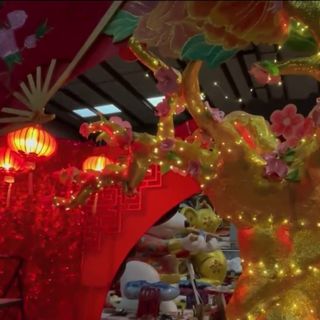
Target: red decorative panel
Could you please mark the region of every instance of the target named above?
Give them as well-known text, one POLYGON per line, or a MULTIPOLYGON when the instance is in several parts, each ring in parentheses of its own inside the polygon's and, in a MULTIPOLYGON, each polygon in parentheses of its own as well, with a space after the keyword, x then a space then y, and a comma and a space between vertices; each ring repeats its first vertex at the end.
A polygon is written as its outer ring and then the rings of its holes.
POLYGON ((99 193, 97 210, 96 214, 92 214, 92 209, 94 200, 93 196, 86 206, 85 210, 87 214, 84 233, 84 240, 85 250, 99 250, 104 237, 109 235, 122 233, 122 220, 123 214, 136 213, 140 212, 142 208, 142 202, 144 190, 151 188, 158 188, 162 186, 162 178, 159 166, 151 166, 144 179, 137 189, 136 194, 129 196, 123 193, 122 188, 119 186, 108 187, 99 193))

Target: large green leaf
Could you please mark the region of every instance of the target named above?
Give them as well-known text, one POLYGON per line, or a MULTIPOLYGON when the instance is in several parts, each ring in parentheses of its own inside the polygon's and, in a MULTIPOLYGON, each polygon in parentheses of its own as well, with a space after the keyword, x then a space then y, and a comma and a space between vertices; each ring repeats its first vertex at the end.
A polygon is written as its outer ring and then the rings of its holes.
POLYGON ((103 32, 108 35, 112 36, 113 38, 113 42, 119 42, 131 36, 133 33, 138 24, 138 17, 135 16, 126 11, 121 10, 114 16, 112 20, 106 27, 103 32))
POLYGON ((301 26, 299 22, 295 21, 292 21, 290 25, 290 31, 287 39, 285 43, 284 42, 284 47, 294 51, 301 52, 305 52, 311 54, 313 54, 317 52, 318 48, 317 43, 312 34, 306 27, 301 26))
POLYGON ((237 50, 225 50, 222 46, 218 45, 211 45, 206 42, 203 34, 198 34, 189 39, 184 45, 182 49, 181 55, 182 59, 189 60, 202 60, 208 63, 209 66, 213 68, 217 67, 232 57, 236 54, 237 50))

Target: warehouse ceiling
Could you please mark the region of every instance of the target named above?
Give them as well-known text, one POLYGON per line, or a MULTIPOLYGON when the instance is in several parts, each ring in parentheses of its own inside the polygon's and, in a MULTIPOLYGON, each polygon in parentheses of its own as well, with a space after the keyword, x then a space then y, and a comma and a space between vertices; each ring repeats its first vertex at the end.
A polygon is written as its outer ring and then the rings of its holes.
MULTIPOLYGON (((130 121, 136 131, 155 132, 157 118, 154 114, 154 107, 161 98, 161 94, 157 91, 154 77, 140 62, 126 62, 117 57, 108 60, 104 61, 72 81, 58 92, 50 102, 47 110, 56 114, 58 118, 52 123, 48 124, 48 129, 58 136, 72 138, 79 138, 78 130, 81 123, 95 121, 99 118, 96 113, 100 112, 108 116, 116 114, 130 121)), ((205 99, 209 101, 212 106, 218 107, 227 113, 236 110, 243 110, 255 114, 259 114, 269 117, 273 110, 282 107, 288 103, 295 103, 301 113, 306 114, 315 103, 315 98, 319 95, 320 87, 318 82, 309 77, 295 76, 284 76, 278 84, 261 86, 257 84, 248 72, 251 65, 255 62, 268 59, 280 61, 296 57, 294 53, 274 46, 261 46, 257 47, 253 45, 239 52, 236 56, 216 69, 212 69, 205 65, 202 69, 200 77, 201 86, 205 99)), ((179 60, 164 60, 171 66, 182 71, 187 63, 179 60)), ((181 123, 188 119, 190 115, 186 112, 175 119, 177 124, 181 123)))

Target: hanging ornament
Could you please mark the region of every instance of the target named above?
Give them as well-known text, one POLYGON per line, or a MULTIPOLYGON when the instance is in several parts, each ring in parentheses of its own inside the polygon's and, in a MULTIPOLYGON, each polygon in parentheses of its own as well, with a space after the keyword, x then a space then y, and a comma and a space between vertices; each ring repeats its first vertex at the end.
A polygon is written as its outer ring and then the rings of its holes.
MULTIPOLYGON (((103 156, 91 156, 86 159, 83 163, 83 171, 87 172, 98 173, 103 171, 107 165, 112 164, 112 163, 107 157, 103 156)), ((98 191, 95 195, 92 211, 93 214, 96 214, 98 201, 98 191)))
POLYGON ((35 164, 36 160, 50 157, 55 152, 56 148, 56 143, 55 138, 39 126, 32 126, 23 128, 16 131, 12 132, 7 135, 7 141, 9 146, 12 150, 23 154, 26 159, 26 169, 29 170, 29 174, 28 185, 29 195, 33 195, 33 172, 35 169, 35 164))
POLYGON ((112 164, 112 163, 107 157, 103 156, 91 156, 86 159, 83 164, 83 171, 88 172, 101 172, 108 164, 112 164))
POLYGON ((4 180, 8 185, 7 195, 6 202, 7 209, 10 205, 12 186, 15 180, 14 178, 14 174, 23 168, 23 158, 17 153, 13 151, 8 148, 0 148, 0 172, 4 173, 4 180))

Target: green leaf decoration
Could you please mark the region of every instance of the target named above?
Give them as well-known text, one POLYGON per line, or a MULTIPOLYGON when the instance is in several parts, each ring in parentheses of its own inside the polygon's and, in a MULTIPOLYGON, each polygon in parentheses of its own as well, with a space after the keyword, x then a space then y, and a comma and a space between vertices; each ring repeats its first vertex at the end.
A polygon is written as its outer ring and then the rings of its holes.
POLYGON ((288 37, 285 43, 284 44, 284 48, 287 48, 293 51, 299 52, 303 52, 307 53, 312 54, 316 53, 318 49, 316 40, 314 38, 312 34, 306 27, 301 25, 302 24, 296 21, 292 21, 290 25, 290 29, 288 37))
POLYGON ((49 29, 47 23, 47 21, 43 22, 40 26, 39 25, 35 32, 36 38, 39 39, 43 37, 48 31, 49 29))
POLYGON ((295 169, 291 171, 290 171, 287 176, 286 179, 287 180, 292 182, 296 182, 300 181, 300 178, 299 169, 295 169))
POLYGON ((163 164, 161 167, 161 174, 164 174, 170 171, 170 165, 166 164, 163 164))
POLYGON ((176 154, 175 152, 171 151, 170 150, 167 154, 167 159, 170 160, 179 160, 179 158, 176 154))
POLYGON ((205 39, 203 34, 199 34, 190 38, 184 45, 181 52, 181 58, 185 60, 202 60, 206 62, 210 67, 215 68, 226 61, 232 57, 236 54, 237 50, 225 50, 222 46, 218 45, 211 45, 207 43, 205 39))
POLYGON ((279 74, 279 69, 276 64, 268 60, 264 60, 266 61, 261 61, 259 64, 265 69, 267 70, 270 75, 274 76, 278 76, 279 74))
POLYGON ((18 51, 17 53, 12 54, 5 57, 3 59, 6 64, 9 68, 11 68, 16 64, 17 64, 21 63, 22 59, 21 55, 18 51))
POLYGON ((121 10, 116 14, 112 20, 106 27, 103 32, 108 35, 113 37, 113 42, 119 42, 131 36, 133 33, 138 24, 138 17, 135 16, 126 11, 121 10))
POLYGON ((296 151, 292 149, 288 149, 287 151, 282 158, 282 160, 283 160, 288 164, 292 163, 295 159, 296 151))

